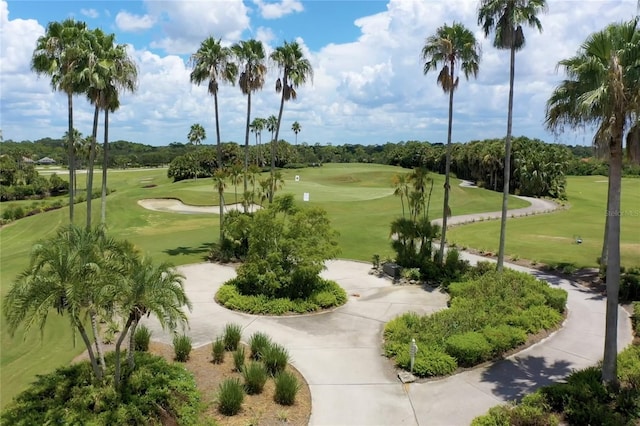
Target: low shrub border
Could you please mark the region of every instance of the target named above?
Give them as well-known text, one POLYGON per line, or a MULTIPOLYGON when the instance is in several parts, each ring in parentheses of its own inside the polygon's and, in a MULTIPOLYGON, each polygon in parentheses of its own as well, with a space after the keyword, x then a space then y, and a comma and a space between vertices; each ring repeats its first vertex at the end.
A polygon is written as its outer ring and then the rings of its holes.
POLYGON ((264 295, 242 295, 233 283, 227 283, 220 287, 215 296, 215 300, 222 305, 229 309, 236 310, 252 314, 269 315, 305 314, 343 305, 347 300, 346 292, 335 282, 328 280, 321 280, 321 283, 309 298, 292 300, 288 298, 269 298, 264 295))
POLYGON ((461 367, 472 367, 486 361, 497 358, 525 343, 530 335, 558 327, 562 321, 567 298, 566 290, 551 287, 545 282, 525 273, 507 270, 500 274, 494 271, 487 271, 482 265, 477 269, 470 271, 461 282, 451 284, 448 289, 451 296, 449 309, 421 317, 415 313, 405 313, 386 324, 384 334, 384 355, 394 359, 396 366, 410 370, 410 341, 414 338, 419 348, 415 358, 413 373, 420 377, 442 376, 451 374, 461 367))

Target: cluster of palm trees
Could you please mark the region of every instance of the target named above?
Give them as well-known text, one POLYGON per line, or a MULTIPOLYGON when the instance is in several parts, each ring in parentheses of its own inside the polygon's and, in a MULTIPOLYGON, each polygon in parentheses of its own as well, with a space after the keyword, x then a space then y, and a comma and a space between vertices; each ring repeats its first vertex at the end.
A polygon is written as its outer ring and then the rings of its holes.
MULTIPOLYGON (((296 42, 286 42, 281 46, 276 47, 269 57, 271 61, 278 69, 280 74, 275 83, 275 91, 281 95, 278 117, 251 120, 251 107, 252 95, 263 88, 268 69, 266 52, 262 42, 254 39, 240 41, 229 47, 222 45, 220 39, 209 37, 202 41, 198 50, 191 57, 192 70, 190 78, 193 83, 199 85, 206 82, 208 86, 208 93, 214 97, 214 114, 216 129, 218 159, 222 159, 222 152, 219 121, 219 108, 218 99, 219 83, 238 84, 243 95, 247 95, 247 108, 245 134, 244 177, 244 193, 248 193, 249 165, 249 135, 252 130, 256 135, 256 142, 261 136, 261 132, 265 127, 272 132, 271 147, 270 189, 267 198, 271 203, 276 187, 275 164, 275 155, 285 101, 295 100, 297 96, 296 88, 305 83, 313 77, 313 70, 309 61, 305 58, 300 45, 296 42)), ((218 181, 217 186, 221 201, 220 214, 220 231, 222 236, 224 223, 222 202, 224 185, 218 181)), ((223 178, 223 172, 217 172, 218 180, 223 178)), ((225 165, 219 164, 219 169, 225 165)))
MULTIPOLYGON (((119 94, 124 90, 135 91, 137 83, 137 67, 123 44, 115 44, 115 34, 106 34, 100 29, 90 30, 85 23, 70 18, 63 21, 49 23, 44 35, 39 38, 31 59, 31 69, 37 73, 50 77, 53 89, 66 93, 68 106, 68 130, 66 134, 69 163, 69 219, 72 224, 74 220, 75 165, 76 145, 75 140, 76 132, 73 125, 73 95, 84 94, 89 102, 95 106, 92 133, 89 142, 87 188, 87 228, 91 228, 93 180, 93 171, 96 154, 96 146, 99 112, 104 110, 104 130, 103 165, 108 164, 108 126, 109 114, 120 107, 119 94)), ((106 223, 107 168, 103 167, 102 186, 101 222, 106 223)))
MULTIPOLYGON (((593 143, 608 157, 610 166, 607 214, 603 259, 607 257, 607 319, 603 369, 603 381, 616 382, 618 288, 620 276, 619 242, 620 232, 620 201, 623 140, 626 132, 628 152, 640 157, 640 51, 640 34, 637 17, 630 21, 610 25, 605 29, 590 36, 581 47, 577 55, 559 63, 568 76, 554 91, 548 102, 546 123, 549 129, 560 131, 566 126, 573 128, 588 125, 598 127, 593 143)), ((547 9, 546 0, 481 0, 478 11, 478 22, 487 37, 494 32, 493 46, 510 51, 510 71, 506 137, 505 141, 502 215, 497 270, 502 271, 504 259, 508 197, 510 185, 512 120, 515 67, 515 53, 525 46, 524 25, 543 31, 538 15, 547 9)), ((450 211, 448 201, 453 111, 453 95, 458 86, 459 78, 456 73, 462 70, 466 78, 476 76, 479 68, 480 50, 472 32, 459 23, 438 28, 434 35, 427 38, 422 53, 425 74, 442 65, 437 81, 449 98, 449 120, 444 190, 443 223, 441 238, 441 248, 446 240, 446 220, 450 211)))
POLYGON ((192 308, 183 288, 183 277, 166 263, 156 265, 148 258, 141 257, 130 243, 107 237, 103 225, 88 229, 70 225, 60 229, 55 235, 36 244, 32 251, 30 264, 18 278, 5 297, 4 312, 9 331, 13 335, 20 327, 24 327, 25 337, 32 326, 44 330, 49 313, 55 310, 58 314, 67 316, 73 332, 79 334, 86 348, 95 378, 101 384, 109 383, 104 375, 107 371, 99 323, 119 323, 120 334, 115 344, 115 369, 112 383, 118 390, 123 376, 121 366, 121 347, 124 340, 129 337, 128 367, 130 373, 134 368, 134 337, 137 325, 143 316, 152 314, 157 317, 163 327, 175 331, 180 324, 186 325, 187 319, 182 307, 192 308), (91 327, 90 331, 86 329, 87 320, 91 327))

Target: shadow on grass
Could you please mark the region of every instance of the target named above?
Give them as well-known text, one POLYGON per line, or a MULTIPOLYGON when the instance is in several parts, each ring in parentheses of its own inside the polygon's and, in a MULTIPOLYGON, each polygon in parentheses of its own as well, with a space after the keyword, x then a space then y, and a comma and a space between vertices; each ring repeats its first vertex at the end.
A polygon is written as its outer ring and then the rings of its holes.
POLYGON ((544 357, 525 356, 523 357, 515 357, 511 359, 504 359, 494 364, 482 374, 482 382, 494 383, 495 387, 491 392, 507 401, 518 401, 528 394, 540 387, 554 383, 563 379, 572 372, 570 365, 567 361, 559 360, 549 365, 544 357))
POLYGON ((207 259, 207 255, 211 248, 212 243, 204 243, 199 246, 195 247, 189 247, 181 246, 174 248, 163 250, 166 253, 171 256, 190 255, 203 253, 202 259, 205 260, 207 259))

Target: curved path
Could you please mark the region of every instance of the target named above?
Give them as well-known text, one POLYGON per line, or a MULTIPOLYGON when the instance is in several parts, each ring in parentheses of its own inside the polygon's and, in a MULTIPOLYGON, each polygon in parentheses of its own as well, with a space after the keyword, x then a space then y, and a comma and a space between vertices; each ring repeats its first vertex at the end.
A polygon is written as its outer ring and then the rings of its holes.
MULTIPOLYGON (((193 338, 194 346, 209 344, 222 332, 226 323, 233 322, 242 325, 244 341, 255 331, 265 332, 289 350, 293 363, 305 377, 310 387, 312 398, 311 425, 467 425, 476 416, 484 413, 492 406, 518 398, 538 387, 562 378, 572 371, 597 363, 603 352, 605 301, 603 297, 567 280, 513 265, 509 266, 538 276, 568 291, 568 316, 563 328, 543 341, 499 362, 470 370, 444 379, 402 385, 390 361, 381 354, 382 332, 385 322, 404 312, 430 313, 446 307, 447 296, 437 290, 426 291, 416 286, 394 286, 389 280, 369 274, 370 264, 343 260, 327 261, 327 268, 322 275, 339 283, 349 294, 348 303, 334 311, 315 315, 288 317, 272 317, 256 316, 230 311, 216 304, 212 297, 221 284, 236 275, 233 267, 208 263, 182 266, 178 269, 186 276, 185 289, 195 308, 189 315, 190 327, 188 334, 193 338)), ((618 337, 620 350, 631 342, 631 326, 628 314, 620 308, 618 337)), ((153 330, 154 338, 170 343, 172 337, 161 330, 155 319, 145 319, 146 324, 153 330)), ((462 252, 463 257, 473 263, 488 259, 462 252)))

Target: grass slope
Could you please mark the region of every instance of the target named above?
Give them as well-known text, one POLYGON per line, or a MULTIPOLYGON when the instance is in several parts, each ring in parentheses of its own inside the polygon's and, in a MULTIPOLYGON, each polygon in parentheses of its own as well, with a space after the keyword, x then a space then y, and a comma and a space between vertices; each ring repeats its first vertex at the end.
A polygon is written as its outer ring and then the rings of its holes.
MULTIPOLYGON (((568 177, 568 197, 570 208, 550 214, 508 220, 506 248, 507 255, 535 261, 543 264, 571 263, 578 267, 597 267, 596 261, 601 253, 605 221, 607 186, 606 176, 588 176, 586 177, 568 177), (579 245, 575 243, 577 236, 584 241, 579 245)), ((621 264, 627 267, 640 266, 640 179, 623 179, 621 206, 621 264)), ((497 253, 499 238, 500 221, 491 221, 456 227, 449 231, 448 238, 450 243, 497 253)))
MULTIPOLYGON (((217 205, 219 200, 211 179, 190 180, 174 183, 166 177, 167 169, 109 170, 108 187, 116 191, 108 196, 107 209, 108 230, 115 236, 128 239, 157 261, 169 261, 176 265, 201 262, 208 251, 209 245, 218 239, 218 215, 185 215, 150 211, 138 206, 137 201, 144 198, 173 197, 193 205, 217 205)), ((375 252, 383 257, 392 254, 389 242, 389 223, 401 213, 400 199, 392 195, 391 176, 410 171, 392 166, 361 164, 329 164, 322 167, 296 170, 283 170, 285 185, 280 193, 293 193, 300 202, 305 191, 310 194, 310 205, 321 206, 328 211, 334 227, 340 231, 341 258, 369 260, 375 252)), ((25 337, 19 330, 14 338, 9 338, 4 322, 0 320, 0 407, 4 407, 12 397, 25 388, 37 374, 45 373, 72 360, 83 348, 80 341, 74 346, 67 319, 52 313, 41 341, 39 330, 34 330, 25 337)), ((34 242, 52 234, 58 226, 67 224, 68 209, 64 208, 18 220, 0 230, 0 296, 6 294, 13 280, 28 264, 30 250, 34 242)), ((499 210, 501 194, 485 190, 460 188, 456 179, 452 183, 451 206, 454 215, 499 210)), ((435 181, 430 211, 431 218, 439 218, 442 208, 442 190, 444 177, 433 175, 435 181)), ((85 224, 86 207, 84 203, 76 205, 76 225, 85 224)), ((100 200, 93 200, 93 223, 100 222, 100 200)), ((235 188, 229 184, 224 195, 227 204, 235 201, 235 188)), ((0 213, 10 205, 30 206, 33 200, 0 204, 0 213)), ((525 206, 525 202, 513 198, 510 205, 514 208, 525 206)), ((98 189, 101 184, 101 171, 96 171, 94 185, 98 189)), ((86 175, 78 174, 78 188, 84 187, 86 175)), ((65 178, 64 171, 58 171, 60 177, 65 178)), ((238 193, 243 192, 240 184, 238 193)))

